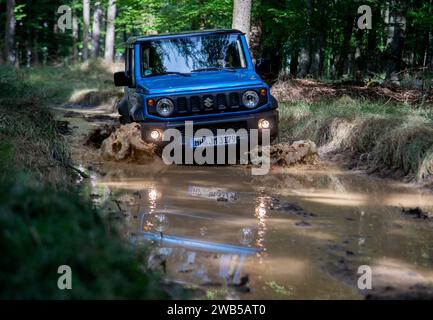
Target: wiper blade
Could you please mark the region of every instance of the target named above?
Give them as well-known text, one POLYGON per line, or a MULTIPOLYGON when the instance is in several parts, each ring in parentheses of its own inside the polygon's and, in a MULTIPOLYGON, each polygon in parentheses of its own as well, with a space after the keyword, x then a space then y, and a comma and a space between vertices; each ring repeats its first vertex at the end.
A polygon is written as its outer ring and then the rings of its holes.
POLYGON ((168 75, 173 74, 187 77, 191 75, 189 73, 185 73, 172 71, 165 71, 167 72, 163 72, 152 74, 145 76, 146 77, 152 77, 162 75, 168 75))
POLYGON ((212 71, 223 71, 236 72, 235 69, 231 68, 217 67, 209 67, 207 68, 202 68, 193 70, 190 72, 195 72, 212 71))

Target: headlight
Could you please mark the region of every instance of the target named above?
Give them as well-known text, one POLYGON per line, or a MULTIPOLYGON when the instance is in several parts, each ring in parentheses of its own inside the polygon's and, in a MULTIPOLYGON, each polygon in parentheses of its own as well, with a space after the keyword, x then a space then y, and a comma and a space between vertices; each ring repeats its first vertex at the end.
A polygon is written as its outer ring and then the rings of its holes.
POLYGON ((261 129, 269 129, 270 127, 270 122, 268 120, 264 119, 260 119, 258 122, 258 127, 261 129))
POLYGON ((248 108, 253 108, 257 106, 259 102, 259 98, 258 94, 254 91, 248 90, 250 91, 247 91, 243 94, 242 99, 243 105, 247 107, 248 108))
POLYGON ((174 107, 173 103, 170 99, 166 98, 163 98, 158 101, 156 106, 156 110, 160 116, 167 117, 169 116, 173 113, 174 109, 174 107))

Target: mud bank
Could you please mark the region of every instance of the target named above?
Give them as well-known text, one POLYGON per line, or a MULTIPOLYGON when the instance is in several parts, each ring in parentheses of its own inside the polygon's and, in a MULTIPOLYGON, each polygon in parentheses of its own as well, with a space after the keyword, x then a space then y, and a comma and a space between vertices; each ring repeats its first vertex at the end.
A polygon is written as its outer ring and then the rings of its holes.
POLYGON ((283 113, 286 112, 280 123, 282 140, 292 141, 300 139, 310 139, 316 142, 319 148, 319 153, 323 158, 340 164, 349 169, 355 169, 383 177, 415 182, 427 186, 433 186, 433 122, 414 116, 398 116, 366 114, 362 114, 361 106, 350 104, 348 105, 343 104, 323 105, 310 105, 299 108, 291 105, 283 106, 283 113))
POLYGON ((392 102, 416 105, 421 103, 426 104, 433 104, 433 90, 407 89, 398 86, 392 87, 384 86, 378 83, 352 83, 328 84, 316 80, 300 79, 289 79, 287 80, 279 81, 272 86, 271 92, 279 102, 295 103, 304 102, 310 103, 328 100, 348 99, 357 99, 373 101, 392 102))

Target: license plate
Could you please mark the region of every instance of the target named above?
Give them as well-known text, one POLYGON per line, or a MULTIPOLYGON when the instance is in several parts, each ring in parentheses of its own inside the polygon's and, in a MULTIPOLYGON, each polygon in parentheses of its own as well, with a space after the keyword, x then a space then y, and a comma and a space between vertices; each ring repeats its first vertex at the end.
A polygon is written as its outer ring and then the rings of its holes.
POLYGON ((211 147, 216 146, 229 145, 236 144, 237 142, 237 136, 236 134, 232 134, 230 135, 225 135, 209 136, 205 136, 201 138, 195 138, 191 139, 191 144, 192 148, 201 147, 211 147))
POLYGON ((190 186, 189 189, 189 194, 190 194, 195 197, 199 197, 211 199, 215 199, 215 200, 223 198, 230 202, 231 202, 235 201, 237 197, 236 194, 237 193, 225 191, 218 188, 210 188, 194 186, 190 186))

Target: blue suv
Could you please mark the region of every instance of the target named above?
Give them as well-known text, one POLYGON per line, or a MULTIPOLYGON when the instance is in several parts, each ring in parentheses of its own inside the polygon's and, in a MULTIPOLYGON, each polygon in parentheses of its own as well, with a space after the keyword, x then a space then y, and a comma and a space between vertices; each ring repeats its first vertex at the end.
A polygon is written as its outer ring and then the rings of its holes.
POLYGON ((117 105, 121 123, 137 122, 141 124, 143 141, 161 143, 161 134, 165 129, 176 128, 182 132, 185 126, 185 121, 193 121, 194 129, 207 128, 211 130, 222 129, 255 129, 270 128, 271 142, 278 137, 278 103, 270 94, 269 87, 259 76, 270 71, 269 61, 259 59, 254 67, 244 34, 237 30, 210 30, 184 33, 154 35, 130 38, 126 43, 125 58, 125 71, 114 73, 115 86, 125 86, 125 94, 117 105))

